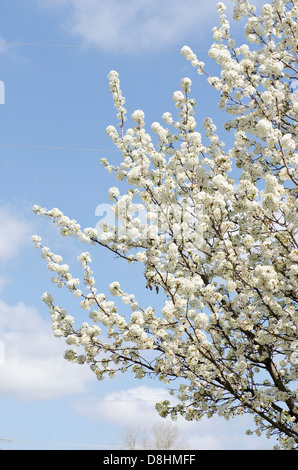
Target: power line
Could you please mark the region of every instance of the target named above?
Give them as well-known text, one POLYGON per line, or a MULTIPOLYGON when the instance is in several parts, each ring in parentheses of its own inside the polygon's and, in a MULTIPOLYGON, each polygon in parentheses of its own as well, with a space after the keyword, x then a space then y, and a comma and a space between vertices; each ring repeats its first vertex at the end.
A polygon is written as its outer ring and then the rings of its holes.
MULTIPOLYGON (((77 402, 90 403, 95 402, 96 404, 100 402, 103 403, 134 403, 138 402, 139 399, 134 398, 132 399, 105 399, 87 398, 83 398, 79 399, 74 396, 66 398, 67 397, 49 398, 47 395, 47 400, 50 401, 55 402, 53 401, 62 402, 68 401, 77 402)), ((157 397, 156 399, 151 402, 153 403, 148 403, 153 406, 159 399, 157 397)), ((6 397, 1 396, 1 400, 6 399, 6 397)), ((56 393, 55 389, 51 392, 56 393)), ((144 400, 141 400, 142 404, 144 403, 144 400)), ((25 388, 24 393, 27 392, 25 388)), ((12 391, 11 391, 8 393, 12 393, 12 391)), ((36 397, 36 395, 33 396, 36 397)), ((162 399, 161 397, 160 400, 162 399)))
MULTIPOLYGON (((144 403, 146 403, 153 406, 156 402, 163 399, 163 397, 157 398, 159 397, 152 397, 152 402, 144 399, 147 398, 140 396, 137 398, 135 397, 130 399, 120 398, 116 399, 108 398, 107 399, 94 397, 91 398, 83 397, 80 398, 74 395, 67 397, 63 396, 55 397, 50 397, 46 395, 48 401, 57 402, 62 402, 69 401, 77 403, 79 402, 88 403, 96 403, 94 404, 103 403, 140 403, 143 407, 144 403)), ((7 398, 4 394, 18 391, 14 389, 13 390, 0 392, 1 394, 1 400, 11 399, 11 397, 7 398)), ((50 390, 46 393, 58 393, 54 390, 50 390)), ((23 393, 28 393, 27 389, 23 389, 23 393)), ((35 397, 37 395, 29 395, 35 397)), ((35 391, 40 391, 38 390, 33 389, 35 391)), ((31 393, 33 392, 30 388, 31 393)))
MULTIPOLYGON (((63 44, 41 43, 33 43, 11 42, 5 42, 4 46, 5 45, 9 46, 26 47, 40 47, 63 48, 72 48, 77 49, 81 48, 90 49, 115 50, 119 50, 154 51, 163 51, 180 52, 180 49, 176 48, 169 48, 147 47, 136 47, 104 46, 95 45, 63 44)), ((209 49, 191 49, 195 52, 209 52, 209 49)))
POLYGON ((93 448, 99 448, 108 449, 113 448, 118 450, 119 446, 104 444, 89 444, 83 443, 61 442, 42 441, 28 440, 21 439, 7 438, 1 438, 0 436, 0 441, 2 441, 11 445, 15 442, 31 444, 45 445, 60 446, 82 447, 93 448))
POLYGON ((0 142, 0 146, 3 147, 25 148, 32 149, 39 149, 60 150, 80 151, 89 152, 104 152, 102 153, 118 152, 118 150, 97 149, 89 148, 68 147, 48 146, 27 145, 19 144, 1 144, 0 142))

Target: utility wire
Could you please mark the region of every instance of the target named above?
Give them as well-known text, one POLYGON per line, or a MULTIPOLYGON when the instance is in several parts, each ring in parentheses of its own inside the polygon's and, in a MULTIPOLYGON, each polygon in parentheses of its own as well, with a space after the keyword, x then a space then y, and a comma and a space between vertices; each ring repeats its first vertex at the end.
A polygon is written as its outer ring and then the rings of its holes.
MULTIPOLYGON (((130 399, 106 399, 86 398, 82 398, 80 399, 75 396, 71 396, 73 397, 68 397, 48 398, 47 396, 47 401, 51 401, 52 402, 56 401, 60 403, 60 402, 65 401, 77 402, 90 403, 100 403, 98 402, 105 403, 131 403, 131 402, 135 403, 138 401, 136 398, 130 399)), ((152 403, 148 403, 153 406, 156 402, 159 399, 154 399, 152 403)), ((6 397, 1 396, 1 400, 6 399, 6 397)), ((143 405, 144 400, 141 400, 141 401, 143 405)), ((55 390, 51 391, 49 392, 55 392, 55 390)))
POLYGON ((0 143, 0 146, 3 147, 25 148, 32 149, 40 149, 61 150, 81 151, 88 152, 86 151, 92 152, 104 152, 102 153, 118 152, 118 150, 114 150, 86 148, 68 147, 48 146, 27 145, 19 144, 4 144, 0 143))
MULTIPOLYGON (((2 45, 22 47, 41 47, 64 48, 80 48, 91 49, 114 50, 134 50, 139 51, 137 50, 144 51, 169 51, 180 52, 180 49, 176 48, 140 47, 126 47, 108 46, 90 45, 68 44, 63 44, 41 43, 33 43, 11 42, 6 42, 2 45)), ((209 52, 209 49, 191 49, 195 52, 209 52)))

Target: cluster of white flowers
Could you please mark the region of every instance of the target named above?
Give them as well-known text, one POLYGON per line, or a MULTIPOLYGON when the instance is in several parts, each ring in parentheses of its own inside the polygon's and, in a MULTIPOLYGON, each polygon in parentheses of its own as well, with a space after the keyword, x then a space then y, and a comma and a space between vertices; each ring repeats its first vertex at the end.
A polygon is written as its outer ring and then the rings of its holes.
POLYGON ((186 60, 190 61, 191 65, 195 68, 198 68, 198 73, 201 74, 203 73, 204 66, 205 66, 204 62, 198 60, 197 56, 196 55, 191 49, 189 46, 185 46, 181 49, 181 53, 185 56, 186 60))
POLYGON ((117 112, 118 126, 107 126, 106 131, 123 156, 120 165, 110 165, 106 159, 102 159, 103 166, 130 187, 121 197, 118 187, 111 187, 108 193, 118 224, 105 224, 102 233, 91 227, 82 230, 79 224, 65 216, 57 209, 47 210, 34 205, 34 213, 53 219, 63 236, 77 237, 80 242, 105 247, 124 260, 143 264, 147 288, 156 292, 161 291, 168 297, 158 313, 152 307, 142 308, 134 295, 124 292, 117 280, 109 285, 109 293, 115 300, 108 300, 103 293, 98 293, 90 266, 91 254, 85 251, 78 257, 83 273, 84 288, 78 278, 73 277, 63 259, 43 246, 41 238, 36 235, 31 238, 48 264, 55 285, 68 288, 79 300, 81 308, 88 313, 93 325, 86 323, 75 330, 75 320, 62 308, 54 305, 52 296, 46 292, 43 297, 52 314, 54 335, 63 336, 70 347, 65 356, 68 360, 89 365, 99 379, 132 369, 138 379, 152 374, 168 385, 175 376, 183 382, 177 394, 179 404, 172 407, 168 400, 158 404, 157 409, 162 416, 171 415, 174 419, 179 413, 189 420, 218 414, 227 418, 248 412, 255 415, 256 433, 279 434, 282 448, 297 448, 298 436, 297 381, 298 331, 297 305, 298 287, 298 205, 297 190, 298 148, 297 135, 298 103, 292 85, 297 76, 297 23, 298 7, 295 2, 276 0, 264 5, 259 16, 248 0, 234 0, 234 19, 246 19, 244 30, 248 44, 237 45, 231 35, 224 4, 220 2, 217 7, 221 25, 213 29, 214 43, 208 52, 220 69, 220 76, 209 76, 204 65, 187 45, 180 52, 220 94, 219 107, 230 115, 224 129, 234 132, 234 144, 227 152, 212 119, 208 117, 202 121, 203 135, 196 129, 195 108, 197 103, 191 96, 191 80, 186 77, 181 80, 179 89, 172 94, 177 121, 169 111, 162 116, 165 125, 155 121, 150 128, 159 142, 156 146, 146 131, 144 111, 136 110, 131 114, 132 126, 126 128, 126 112, 118 72, 109 73, 110 89, 117 112), (128 308, 130 312, 121 316, 116 301, 128 308), (230 176, 234 163, 238 168, 237 181, 230 176), (100 340, 101 330, 97 323, 104 329, 105 342, 100 340))
POLYGON ((125 113, 126 115, 126 109, 124 108, 125 100, 120 89, 120 84, 119 75, 116 71, 112 71, 109 73, 109 77, 110 91, 113 97, 114 104, 116 108, 118 111, 117 118, 123 122, 126 120, 125 113))
POLYGON ((113 201, 118 197, 119 197, 120 193, 118 188, 117 187, 114 187, 110 188, 108 192, 110 200, 113 201))
POLYGON ((144 126, 144 112, 141 110, 137 110, 135 111, 134 111, 131 117, 133 121, 134 121, 140 125, 144 126))

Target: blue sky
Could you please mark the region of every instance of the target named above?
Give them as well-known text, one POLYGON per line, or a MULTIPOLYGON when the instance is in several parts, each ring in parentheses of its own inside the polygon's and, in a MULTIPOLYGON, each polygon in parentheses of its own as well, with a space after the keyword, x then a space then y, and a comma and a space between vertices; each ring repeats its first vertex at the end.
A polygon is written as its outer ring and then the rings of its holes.
MULTIPOLYGON (((154 401, 167 397, 164 385, 154 380, 136 380, 131 374, 99 383, 87 367, 70 364, 62 358, 65 344, 52 336, 49 314, 41 299, 42 293, 47 290, 53 293, 57 302, 67 303, 68 295, 54 288, 44 262, 30 241, 30 235, 37 233, 42 236, 53 251, 72 263, 85 247, 78 247, 75 242, 62 239, 53 224, 31 213, 34 203, 47 208, 57 207, 84 227, 97 225, 99 219, 95 214, 97 206, 108 202, 107 190, 117 182, 100 166, 100 158, 107 157, 111 162, 120 160, 104 130, 110 124, 115 124, 115 112, 109 90, 107 76, 110 70, 118 70, 129 116, 136 109, 143 109, 148 127, 166 111, 174 112, 173 92, 179 89, 180 79, 188 75, 193 81, 192 93, 198 102, 197 121, 211 115, 220 128, 224 118, 216 106, 218 97, 179 53, 183 45, 191 46, 213 74, 215 69, 206 52, 212 41, 211 28, 217 24, 216 0, 188 0, 181 2, 174 0, 109 0, 0 0, 0 79, 5 85, 5 103, 0 105, 0 373, 0 448, 25 449, 82 449, 97 448, 112 449, 121 446, 120 434, 125 426, 151 426, 161 421, 154 409, 154 401)), ((188 423, 179 420, 177 425, 191 449, 252 449, 269 448, 273 445, 264 438, 246 437, 245 432, 250 420, 244 418, 229 422, 216 418, 198 423, 188 423)), ((127 292, 137 292, 145 305, 159 305, 156 296, 146 290, 140 272, 116 259, 103 249, 93 255, 97 284, 106 293, 110 282, 118 280, 127 292)), ((235 30, 241 44, 243 40, 238 25, 235 30)), ((77 317, 83 321, 81 312, 77 317)))

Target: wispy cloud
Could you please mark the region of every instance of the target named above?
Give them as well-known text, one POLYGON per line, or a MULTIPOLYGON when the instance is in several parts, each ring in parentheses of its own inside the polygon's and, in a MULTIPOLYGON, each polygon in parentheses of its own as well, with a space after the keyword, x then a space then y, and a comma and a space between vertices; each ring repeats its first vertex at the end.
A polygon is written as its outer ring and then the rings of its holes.
POLYGON ((69 32, 80 37, 88 44, 101 47, 122 48, 152 48, 181 47, 185 38, 203 38, 207 27, 209 31, 213 22, 218 22, 216 10, 217 0, 187 0, 183 2, 179 0, 128 0, 124 2, 120 0, 111 0, 107 2, 103 0, 54 0, 37 0, 41 5, 56 9, 62 9, 63 15, 63 24, 69 32))

